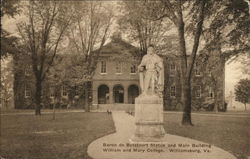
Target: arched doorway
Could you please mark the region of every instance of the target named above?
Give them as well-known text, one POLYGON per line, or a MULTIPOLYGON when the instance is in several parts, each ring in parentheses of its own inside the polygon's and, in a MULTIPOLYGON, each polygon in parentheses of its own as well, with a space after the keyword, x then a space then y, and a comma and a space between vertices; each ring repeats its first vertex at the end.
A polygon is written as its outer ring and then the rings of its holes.
POLYGON ((114 86, 113 91, 114 93, 113 92, 114 99, 114 103, 124 103, 124 88, 120 85, 115 85, 117 86, 114 86))
POLYGON ((130 104, 134 104, 135 103, 135 99, 139 94, 139 89, 137 85, 130 85, 128 89, 128 103, 130 104))
POLYGON ((107 104, 109 100, 109 87, 106 85, 102 85, 98 87, 98 104, 107 104))

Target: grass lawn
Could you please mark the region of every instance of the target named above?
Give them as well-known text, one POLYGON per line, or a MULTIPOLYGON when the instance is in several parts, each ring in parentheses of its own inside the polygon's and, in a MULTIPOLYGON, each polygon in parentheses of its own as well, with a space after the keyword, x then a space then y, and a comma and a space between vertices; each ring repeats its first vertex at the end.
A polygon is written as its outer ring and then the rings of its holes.
MULTIPOLYGON (((26 113, 26 114, 28 113, 35 114, 35 110, 33 109, 1 109, 0 112, 0 114, 4 114, 19 113, 26 113)), ((84 111, 84 109, 57 109, 54 111, 58 112, 62 113, 61 112, 78 111, 84 111)), ((43 114, 44 113, 52 113, 53 111, 53 109, 41 109, 41 113, 43 114)))
POLYGON ((209 143, 213 145, 217 146, 235 155, 239 159, 247 159, 250 155, 250 113, 248 117, 240 117, 238 114, 234 117, 226 115, 216 116, 211 116, 200 114, 192 114, 192 121, 194 125, 193 127, 180 126, 182 114, 179 113, 175 114, 171 113, 169 114, 164 114, 164 119, 165 121, 164 126, 167 133, 172 134, 183 136, 209 143))
POLYGON ((112 118, 112 116, 105 113, 62 113, 56 115, 56 119, 54 122, 52 119, 52 114, 45 114, 41 116, 29 115, 5 115, 1 116, 1 141, 0 156, 9 159, 86 159, 90 158, 87 154, 87 147, 90 142, 98 138, 115 131, 114 124, 112 118))

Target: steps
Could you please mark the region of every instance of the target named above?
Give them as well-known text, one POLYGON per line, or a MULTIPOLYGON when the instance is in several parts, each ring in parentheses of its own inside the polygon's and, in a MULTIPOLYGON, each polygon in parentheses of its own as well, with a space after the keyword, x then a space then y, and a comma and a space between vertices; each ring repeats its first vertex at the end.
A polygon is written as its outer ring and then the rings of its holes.
POLYGON ((96 108, 98 109, 96 110, 104 111, 109 110, 124 111, 134 111, 134 106, 136 105, 132 104, 98 104, 96 108))

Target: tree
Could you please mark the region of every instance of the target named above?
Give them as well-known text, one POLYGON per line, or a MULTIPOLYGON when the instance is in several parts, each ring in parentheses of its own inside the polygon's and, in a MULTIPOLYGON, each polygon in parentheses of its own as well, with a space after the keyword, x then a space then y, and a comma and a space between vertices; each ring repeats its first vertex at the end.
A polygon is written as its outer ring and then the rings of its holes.
POLYGON ((48 73, 47 78, 49 82, 50 88, 50 93, 53 93, 52 99, 53 109, 53 119, 55 119, 55 108, 58 103, 63 99, 62 94, 62 89, 64 86, 66 90, 67 88, 67 94, 68 98, 67 102, 67 108, 71 107, 75 98, 76 93, 77 93, 79 98, 83 96, 84 94, 84 89, 83 80, 78 77, 81 77, 82 75, 81 69, 84 65, 84 63, 81 63, 81 56, 77 56, 74 54, 68 54, 66 53, 70 51, 70 49, 65 49, 65 50, 61 52, 61 54, 55 57, 54 62, 51 68, 48 73))
POLYGON ((248 103, 250 103, 250 80, 248 79, 241 79, 235 87, 236 102, 237 101, 238 101, 244 104, 245 106, 245 110, 247 110, 246 105, 248 103))
POLYGON ((22 51, 27 53, 32 61, 32 67, 35 77, 35 114, 40 116, 41 112, 41 99, 44 79, 45 79, 48 72, 60 47, 60 42, 62 41, 67 28, 71 22, 72 14, 68 9, 71 7, 68 7, 66 2, 48 1, 29 1, 25 8, 26 12, 23 14, 27 17, 27 21, 18 24, 18 30, 21 37, 22 51))
POLYGON ((179 1, 162 0, 163 9, 152 10, 156 13, 151 14, 155 20, 164 18, 168 18, 174 25, 177 30, 178 36, 179 46, 179 50, 178 57, 180 60, 181 75, 182 95, 182 103, 184 107, 182 121, 182 125, 193 125, 191 121, 191 81, 192 73, 194 66, 198 49, 200 43, 200 39, 202 31, 203 24, 205 16, 205 12, 207 8, 208 1, 204 0, 196 1, 187 1, 177 0, 179 1), (186 40, 185 33, 188 28, 184 28, 190 23, 193 24, 192 31, 193 35, 192 50, 188 58, 189 53, 186 47, 186 40), (184 17, 192 17, 191 22, 185 21, 184 17))
POLYGON ((68 35, 71 42, 69 46, 69 49, 72 54, 70 55, 72 56, 70 64, 72 64, 66 70, 70 72, 68 75, 68 81, 74 81, 69 83, 81 83, 85 85, 85 111, 89 112, 89 92, 90 88, 88 88, 91 80, 94 74, 96 67, 98 58, 101 50, 109 36, 110 31, 109 30, 112 23, 112 16, 113 18, 112 7, 110 11, 109 5, 103 2, 99 1, 85 1, 81 2, 75 1, 73 5, 75 17, 74 22, 70 27, 70 31, 68 35))
MULTIPOLYGON (((211 50, 207 56, 201 53, 197 59, 197 62, 196 62, 202 73, 204 77, 203 81, 204 85, 206 85, 210 86, 214 94, 214 110, 217 114, 219 108, 224 108, 224 99, 221 104, 221 102, 219 102, 220 97, 224 95, 223 94, 219 94, 219 92, 224 92, 224 90, 223 91, 219 90, 222 88, 224 89, 223 83, 225 76, 223 76, 225 72, 225 59, 221 57, 221 52, 220 52, 215 49, 213 50, 211 50)), ((215 43, 214 47, 217 47, 215 43)))
POLYGON ((10 1, 6 0, 1 0, 1 17, 4 17, 2 16, 7 15, 13 17, 17 14, 18 14, 20 10, 19 6, 18 2, 19 4, 19 0, 14 0, 10 1))
MULTIPOLYGON (((217 39, 224 39, 220 37, 220 33, 229 31, 228 38, 230 38, 230 49, 232 50, 227 50, 227 54, 237 54, 237 52, 246 52, 249 48, 249 44, 247 36, 249 35, 247 24, 249 24, 249 17, 247 21, 245 14, 238 14, 239 7, 235 7, 235 5, 244 8, 245 2, 233 0, 227 1, 215 1, 211 0, 207 1, 202 0, 198 1, 193 1, 177 0, 179 1, 162 0, 163 9, 156 9, 154 14, 152 14, 154 19, 158 19, 167 18, 174 24, 177 30, 179 39, 179 53, 181 73, 182 93, 182 102, 184 106, 184 111, 182 121, 182 125, 192 125, 191 118, 191 87, 190 83, 196 57, 200 43, 200 38, 206 30, 206 28, 202 28, 208 24, 208 30, 209 34, 205 34, 204 39, 208 39, 209 42, 205 40, 205 49, 209 44, 211 49, 214 49, 214 45, 218 47, 219 49, 223 47, 217 44, 221 42, 217 39), (225 29, 228 23, 224 24, 222 19, 226 16, 232 17, 230 21, 233 25, 235 17, 239 16, 237 26, 231 27, 225 29), (193 45, 192 50, 190 54, 186 46, 186 42, 187 38, 185 33, 192 33, 193 40, 194 41, 190 43, 193 45), (203 25, 205 17, 207 21, 205 25, 203 25), (239 40, 242 43, 237 43, 238 38, 243 38, 239 40), (233 11, 234 15, 230 15, 230 11, 234 10, 233 11), (212 39, 207 35, 214 35, 212 39), (235 28, 233 32, 229 28, 235 28)), ((226 42, 227 38, 224 42, 226 42)))
POLYGON ((158 21, 150 19, 151 10, 152 8, 154 9, 159 8, 161 4, 155 1, 154 2, 146 1, 128 1, 124 0, 120 5, 120 7, 123 12, 121 16, 119 18, 118 23, 121 30, 124 31, 131 41, 137 42, 139 45, 140 51, 140 55, 141 57, 147 53, 147 48, 149 44, 157 45, 157 47, 159 47, 166 46, 166 40, 168 40, 166 34, 169 29, 170 31, 171 25, 169 21, 158 20, 158 21))
MULTIPOLYGON (((247 3, 242 0, 231 0, 227 1, 218 1, 211 3, 207 14, 207 21, 210 21, 204 26, 202 39, 206 42, 203 48, 200 52, 202 55, 201 61, 203 65, 206 65, 204 71, 205 72, 209 73, 208 79, 211 79, 211 83, 214 87, 215 99, 215 111, 217 111, 217 108, 225 104, 223 103, 219 104, 216 100, 218 84, 219 80, 225 77, 219 76, 224 71, 222 70, 225 66, 225 62, 240 59, 243 64, 244 62, 247 67, 247 61, 244 61, 244 58, 238 58, 239 56, 248 54, 250 49, 249 40, 249 27, 250 21, 249 16, 248 7, 247 3)), ((247 68, 243 70, 247 73, 248 69, 247 68)))
MULTIPOLYGON (((0 70, 2 70, 2 60, 5 60, 2 58, 4 58, 10 54, 12 54, 16 52, 18 52, 17 45, 17 38, 13 36, 8 32, 4 29, 2 28, 2 24, 0 29, 1 31, 1 44, 0 61, 1 61, 0 66, 0 70)), ((19 6, 19 0, 13 1, 5 0, 1 0, 1 18, 3 18, 5 16, 12 17, 12 18, 16 15, 20 13, 19 6)), ((4 80, 2 81, 1 79, 0 86, 0 90, 6 93, 3 93, 8 96, 10 96, 6 94, 9 94, 7 90, 9 90, 8 88, 6 91, 5 83, 1 83, 5 81, 4 80)), ((1 78, 2 80, 2 76, 1 74, 1 78)))
MULTIPOLYGON (((18 50, 16 47, 17 38, 13 36, 8 32, 4 29, 2 28, 2 24, 1 27, 1 59, 3 56, 7 56, 7 54, 12 54, 18 51, 18 50)), ((20 13, 20 11, 19 0, 14 0, 16 1, 10 0, 12 1, 5 0, 1 0, 1 18, 3 18, 5 16, 9 17, 14 18, 14 16, 20 13)))
POLYGON ((13 95, 13 74, 12 65, 13 65, 10 57, 6 57, 3 59, 1 59, 1 64, 3 64, 3 66, 1 68, 1 94, 0 92, 1 98, 0 96, 1 100, 2 107, 9 108, 11 100, 14 100, 12 99, 13 95))

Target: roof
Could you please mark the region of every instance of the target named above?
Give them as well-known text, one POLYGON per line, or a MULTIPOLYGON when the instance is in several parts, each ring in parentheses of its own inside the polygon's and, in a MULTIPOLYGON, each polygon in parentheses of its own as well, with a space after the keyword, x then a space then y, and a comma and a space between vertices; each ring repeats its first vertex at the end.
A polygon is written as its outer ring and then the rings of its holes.
POLYGON ((127 54, 127 55, 129 54, 133 56, 134 56, 138 55, 139 51, 140 50, 136 47, 121 39, 112 39, 112 41, 105 45, 103 47, 100 52, 100 56, 110 54, 114 54, 119 55, 124 54, 122 55, 127 54))

